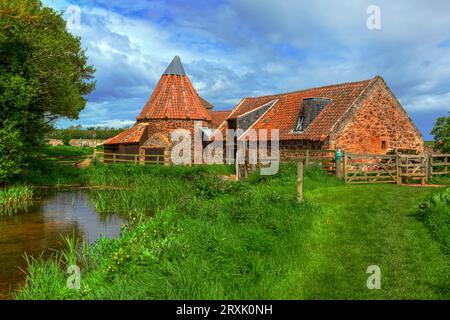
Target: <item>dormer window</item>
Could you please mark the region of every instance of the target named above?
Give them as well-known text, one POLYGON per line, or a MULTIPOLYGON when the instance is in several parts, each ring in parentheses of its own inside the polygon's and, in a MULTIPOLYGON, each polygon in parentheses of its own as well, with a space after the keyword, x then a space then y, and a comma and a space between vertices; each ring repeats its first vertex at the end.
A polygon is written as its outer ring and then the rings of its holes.
POLYGON ((323 98, 304 98, 300 104, 298 116, 293 131, 295 133, 301 133, 305 131, 309 126, 317 117, 326 106, 330 103, 331 99, 323 98))

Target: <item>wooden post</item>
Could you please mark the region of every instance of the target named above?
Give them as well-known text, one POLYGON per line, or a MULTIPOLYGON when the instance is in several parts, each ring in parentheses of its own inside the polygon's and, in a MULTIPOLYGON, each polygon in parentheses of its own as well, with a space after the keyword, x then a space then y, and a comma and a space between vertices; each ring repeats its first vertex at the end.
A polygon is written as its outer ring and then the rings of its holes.
POLYGON ((138 155, 135 155, 134 158, 134 163, 137 164, 138 162, 138 155))
POLYGON ((426 179, 426 157, 425 155, 420 157, 420 167, 421 181, 421 185, 425 185, 426 179))
POLYGON ((343 154, 343 160, 344 158, 343 164, 344 180, 346 183, 347 181, 347 153, 344 149, 343 154))
POLYGON ((428 179, 431 179, 433 176, 433 154, 431 153, 429 153, 428 164, 428 179))
POLYGON ((341 166, 341 150, 339 149, 335 151, 335 173, 337 178, 340 179, 342 177, 341 166))
POLYGON ((399 185, 401 184, 400 167, 400 157, 397 153, 396 156, 396 166, 397 180, 397 184, 399 185))
POLYGON ((116 153, 113 153, 113 163, 116 164, 116 153))
POLYGON ((298 168, 297 187, 297 200, 300 204, 303 200, 303 162, 301 161, 299 162, 298 163, 298 168))
POLYGON ((337 159, 335 164, 336 168, 335 167, 336 171, 336 178, 341 179, 342 177, 342 175, 341 168, 342 170, 341 161, 340 159, 337 159))
POLYGON ((445 164, 445 174, 448 174, 448 168, 449 164, 448 160, 448 156, 446 154, 445 158, 444 162, 445 160, 444 166, 445 164))
POLYGON ((240 172, 238 157, 238 153, 236 153, 236 159, 235 157, 236 167, 236 181, 239 181, 240 172))
POLYGON ((309 153, 309 149, 306 150, 305 159, 305 167, 308 167, 309 165, 309 155, 310 157, 309 153))

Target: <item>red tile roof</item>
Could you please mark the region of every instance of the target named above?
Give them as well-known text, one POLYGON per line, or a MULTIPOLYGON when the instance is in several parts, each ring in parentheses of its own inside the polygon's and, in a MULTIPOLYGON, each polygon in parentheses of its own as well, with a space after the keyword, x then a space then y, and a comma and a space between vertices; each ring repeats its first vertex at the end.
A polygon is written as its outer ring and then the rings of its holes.
MULTIPOLYGON (((279 100, 251 127, 254 129, 268 129, 268 137, 270 137, 270 129, 279 129, 279 136, 280 140, 325 140, 332 130, 335 125, 342 117, 354 102, 369 85, 373 81, 379 77, 373 79, 357 82, 339 84, 303 90, 294 92, 261 97, 245 98, 235 108, 227 119, 235 119, 242 115, 259 107, 275 99, 279 100), (303 133, 295 133, 293 132, 303 99, 308 98, 320 98, 318 97, 332 100, 315 119, 303 133)), ((227 126, 225 122, 220 128, 223 134, 227 126)))
POLYGON ((212 119, 212 128, 216 129, 217 128, 221 125, 224 120, 229 116, 232 110, 220 110, 216 111, 212 111, 211 110, 210 115, 212 119))
POLYGON ((131 128, 119 134, 112 138, 111 138, 104 142, 104 145, 127 144, 132 144, 139 143, 146 129, 148 124, 146 123, 138 123, 131 128))
POLYGON ((202 103, 198 94, 187 76, 181 75, 164 74, 158 83, 152 95, 137 118, 138 121, 150 119, 179 119, 202 120, 211 121, 211 118, 202 103))

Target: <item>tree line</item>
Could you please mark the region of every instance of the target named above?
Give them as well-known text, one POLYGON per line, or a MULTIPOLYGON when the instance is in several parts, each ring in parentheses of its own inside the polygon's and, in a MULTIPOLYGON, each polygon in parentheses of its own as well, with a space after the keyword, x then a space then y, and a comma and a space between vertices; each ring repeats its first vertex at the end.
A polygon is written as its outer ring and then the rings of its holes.
POLYGON ((72 139, 92 139, 105 140, 115 136, 129 128, 129 127, 118 128, 108 127, 90 127, 84 128, 81 126, 71 126, 64 129, 54 129, 46 136, 51 139, 57 139, 62 140, 66 143, 72 139))

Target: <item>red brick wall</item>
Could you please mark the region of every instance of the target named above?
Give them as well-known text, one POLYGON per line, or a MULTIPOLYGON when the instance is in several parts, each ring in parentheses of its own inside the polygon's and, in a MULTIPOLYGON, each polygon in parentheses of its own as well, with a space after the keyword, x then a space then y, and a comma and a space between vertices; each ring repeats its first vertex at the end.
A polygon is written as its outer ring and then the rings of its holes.
POLYGON ((330 140, 330 147, 345 149, 350 152, 363 153, 384 153, 395 148, 400 149, 415 149, 418 153, 422 153, 424 149, 424 144, 422 136, 400 104, 381 78, 378 78, 372 85, 365 94, 367 95, 366 99, 361 99, 361 106, 355 110, 345 127, 333 137, 333 135, 330 140))

